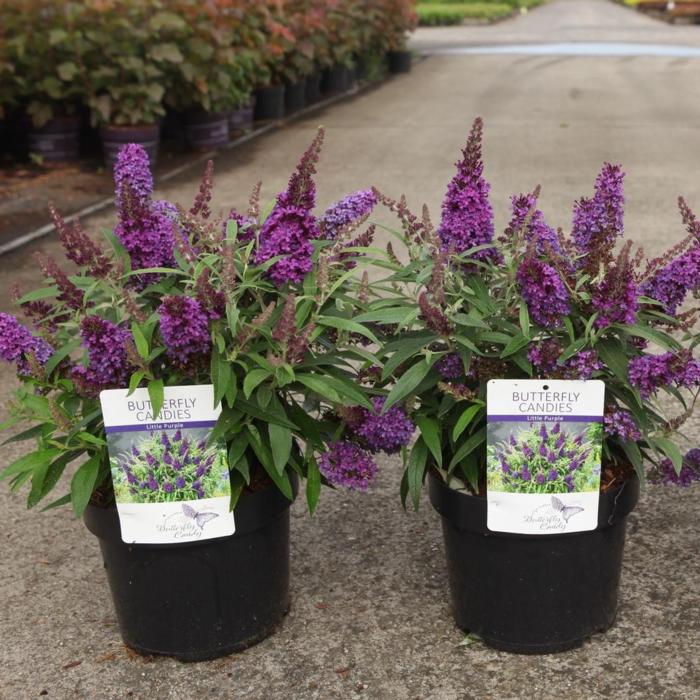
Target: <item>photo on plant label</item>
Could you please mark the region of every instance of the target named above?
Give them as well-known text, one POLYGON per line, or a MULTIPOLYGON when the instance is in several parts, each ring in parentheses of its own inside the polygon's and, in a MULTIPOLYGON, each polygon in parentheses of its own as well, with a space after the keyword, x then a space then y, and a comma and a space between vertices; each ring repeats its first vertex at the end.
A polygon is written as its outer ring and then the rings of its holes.
POLYGON ((210 429, 186 429, 154 431, 146 435, 142 432, 109 433, 110 461, 116 501, 120 503, 160 503, 195 500, 230 495, 230 481, 225 448, 217 445, 207 446, 206 442, 210 429))
POLYGON ((601 459, 602 427, 600 423, 581 422, 529 423, 501 421, 489 423, 487 458, 487 489, 494 491, 516 493, 549 494, 594 491, 599 490, 601 459))

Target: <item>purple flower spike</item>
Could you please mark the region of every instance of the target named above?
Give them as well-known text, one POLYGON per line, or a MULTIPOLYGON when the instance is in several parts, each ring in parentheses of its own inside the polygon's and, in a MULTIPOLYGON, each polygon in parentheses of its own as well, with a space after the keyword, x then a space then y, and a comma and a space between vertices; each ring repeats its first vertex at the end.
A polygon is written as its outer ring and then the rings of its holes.
POLYGON ((538 473, 535 478, 536 483, 540 485, 544 484, 546 480, 546 476, 542 473, 538 473))
POLYGON ((555 481, 558 477, 558 471, 555 469, 551 469, 548 474, 548 480, 551 481, 555 481))
MULTIPOLYGON (((438 233, 444 250, 458 254, 475 247, 490 243, 494 233, 493 213, 489 200, 490 185, 483 177, 483 167, 481 145, 483 124, 480 118, 475 120, 463 153, 463 159, 457 165, 457 172, 448 187, 442 206, 442 218, 438 233)), ((474 259, 483 260, 499 257, 496 248, 486 248, 473 254, 474 259)))
POLYGON ((181 476, 177 478, 175 484, 176 488, 180 489, 184 488, 186 483, 185 478, 181 476))
POLYGON ((340 232, 360 222, 370 214, 377 203, 377 198, 372 190, 362 190, 349 195, 332 205, 322 216, 319 221, 319 227, 325 239, 335 239, 340 232))
POLYGON ((574 204, 572 235, 576 248, 581 254, 586 255, 595 249, 612 248, 616 239, 623 234, 623 209, 624 201, 623 182, 624 174, 619 166, 606 163, 596 179, 594 196, 590 199, 583 198, 574 204))
POLYGON ((524 444, 523 445, 522 449, 523 453, 527 459, 531 459, 534 457, 534 453, 528 445, 524 444))
POLYGON ((555 443, 555 447, 556 449, 560 449, 564 444, 566 439, 566 436, 562 433, 560 433, 558 438, 556 439, 555 443))
POLYGON ((546 445, 542 443, 539 448, 539 452, 540 456, 545 457, 547 457, 548 453, 546 445))
POLYGON ((365 491, 376 477, 377 466, 369 454, 354 443, 345 441, 331 443, 328 450, 321 455, 318 463, 320 471, 331 484, 342 486, 351 489, 365 491))
POLYGON ((531 473, 527 467, 523 467, 523 469, 521 475, 522 480, 527 482, 531 480, 531 473))
POLYGON ((164 492, 168 493, 172 493, 174 489, 173 483, 169 482, 165 482, 162 487, 164 492))
POLYGON ((149 489, 152 491, 157 491, 159 487, 158 483, 154 476, 153 475, 149 475, 148 482, 147 484, 149 489))
POLYGON ((168 436, 167 433, 163 432, 160 439, 161 443, 164 447, 169 448, 170 446, 170 441, 168 436))
POLYGON ((527 305, 529 313, 534 322, 545 328, 555 328, 561 325, 563 316, 567 316, 570 310, 569 303, 569 295, 565 285, 557 270, 550 265, 530 255, 524 259, 517 271, 517 281, 523 298, 527 305))
POLYGON ((180 442, 182 439, 182 433, 180 429, 178 429, 175 433, 173 437, 173 440, 176 442, 180 442))
POLYGON ((439 359, 435 366, 437 370, 444 379, 461 379, 465 374, 463 365, 459 354, 455 353, 449 353, 439 359))
POLYGON ((511 446, 515 446, 517 445, 517 441, 514 435, 512 433, 509 437, 509 443, 511 446))
POLYGON ((548 462, 552 463, 556 462, 557 458, 557 456, 553 451, 549 451, 547 456, 548 462))
POLYGON ((26 357, 30 353, 34 355, 40 364, 44 365, 53 353, 51 346, 42 338, 36 337, 13 316, 5 313, 0 313, 0 359, 15 363, 19 374, 25 376, 30 375, 30 369, 26 357))
POLYGON ((390 454, 398 452, 401 447, 409 443, 415 429, 415 425, 410 420, 403 409, 394 405, 381 415, 381 411, 385 401, 385 397, 375 397, 372 402, 375 410, 371 412, 366 409, 362 409, 362 422, 355 430, 358 435, 366 441, 371 451, 375 452, 382 451, 390 454))
POLYGON ((96 397, 102 390, 124 386, 131 370, 126 351, 126 343, 131 337, 130 332, 98 316, 85 316, 81 323, 81 335, 84 347, 88 349, 88 366, 79 365, 74 367, 71 375, 80 394, 89 397, 96 397))
POLYGON ((159 310, 160 322, 160 332, 166 347, 166 354, 180 369, 190 370, 208 361, 211 347, 211 339, 208 326, 209 318, 205 310, 196 299, 184 296, 169 296, 164 298, 159 310))
POLYGON ((506 234, 517 235, 525 225, 528 213, 532 210, 528 227, 524 232, 526 242, 534 244, 539 255, 552 251, 560 253, 560 245, 556 231, 545 222, 543 212, 537 208, 537 191, 527 194, 513 195, 511 199, 512 215, 506 234))
POLYGON ((540 437, 544 440, 545 440, 549 437, 546 425, 544 423, 540 425, 539 433, 540 437))
POLYGON ((551 435, 556 435, 560 433, 561 429, 561 425, 558 421, 553 427, 551 431, 551 435))

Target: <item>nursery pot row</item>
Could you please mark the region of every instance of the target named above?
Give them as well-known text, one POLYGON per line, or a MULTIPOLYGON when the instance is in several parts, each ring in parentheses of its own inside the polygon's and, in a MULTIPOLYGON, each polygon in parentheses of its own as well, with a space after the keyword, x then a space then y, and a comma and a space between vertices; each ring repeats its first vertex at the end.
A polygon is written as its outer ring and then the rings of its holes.
POLYGON ((235 533, 228 537, 178 544, 157 545, 127 544, 122 541, 117 510, 89 505, 84 514, 85 525, 98 538, 122 638, 129 647, 142 654, 171 656, 184 661, 196 661, 214 658, 247 648, 269 636, 289 609, 289 500, 271 485, 262 490, 242 493, 235 510, 235 533))

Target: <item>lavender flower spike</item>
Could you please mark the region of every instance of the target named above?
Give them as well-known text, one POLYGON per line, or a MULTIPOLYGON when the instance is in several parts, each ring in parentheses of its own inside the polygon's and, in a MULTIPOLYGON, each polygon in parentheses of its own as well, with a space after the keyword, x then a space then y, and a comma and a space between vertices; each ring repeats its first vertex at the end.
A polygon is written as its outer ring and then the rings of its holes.
POLYGON ((149 200, 153 192, 153 180, 150 168, 149 156, 142 146, 134 143, 124 145, 120 150, 114 166, 114 179, 116 188, 115 192, 117 208, 121 209, 124 203, 125 185, 127 184, 132 196, 142 203, 149 200))
POLYGON ((26 376, 30 374, 30 369, 27 359, 27 354, 32 354, 40 364, 45 364, 53 352, 53 348, 42 338, 36 337, 13 316, 5 313, 0 313, 0 358, 7 362, 14 362, 20 375, 26 376))
POLYGON ((624 175, 620 166, 606 163, 597 177, 593 198, 583 198, 574 204, 572 236, 576 248, 581 255, 586 255, 597 249, 611 249, 617 237, 623 234, 623 208, 624 202, 623 181, 624 175))
POLYGON ((159 310, 160 322, 160 332, 165 344, 167 357, 183 370, 192 369, 203 362, 208 361, 211 344, 211 338, 208 327, 209 317, 206 311, 197 300, 190 297, 180 296, 170 296, 164 298, 159 310))
POLYGON ((394 453, 399 451, 401 447, 409 443, 415 429, 415 426, 407 416, 403 409, 397 406, 391 406, 383 415, 381 411, 385 401, 385 397, 377 397, 373 399, 374 413, 363 408, 363 423, 356 428, 357 434, 366 441, 373 452, 383 451, 387 453, 394 453))
POLYGON ((331 484, 342 486, 350 489, 363 491, 367 489, 376 476, 377 466, 369 454, 356 444, 351 442, 344 441, 331 443, 328 450, 322 454, 319 460, 319 470, 331 484))
POLYGON ((322 236, 327 239, 335 239, 340 232, 347 227, 358 224, 371 213, 378 200, 376 196, 372 190, 361 190, 349 195, 333 204, 322 216, 319 221, 319 226, 322 236))
POLYGON ((517 279, 522 296, 526 303, 531 317, 537 324, 547 328, 555 328, 561 325, 562 317, 569 313, 569 295, 564 283, 556 269, 529 254, 521 264, 517 273, 517 279))
MULTIPOLYGON (((463 160, 457 163, 457 172, 448 187, 442 206, 442 218, 438 233, 441 240, 443 249, 457 253, 461 253, 471 248, 490 243, 494 233, 493 213, 488 197, 491 185, 483 178, 483 166, 481 146, 483 122, 478 117, 474 122, 466 146, 463 151, 463 160)), ((496 248, 489 248, 474 253, 474 258, 481 260, 489 259, 498 255, 496 248)))

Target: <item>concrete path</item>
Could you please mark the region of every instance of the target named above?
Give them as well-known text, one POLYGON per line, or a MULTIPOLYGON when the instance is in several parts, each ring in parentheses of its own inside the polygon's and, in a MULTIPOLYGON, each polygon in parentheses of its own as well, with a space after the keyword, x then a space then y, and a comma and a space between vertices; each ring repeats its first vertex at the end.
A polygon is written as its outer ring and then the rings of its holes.
MULTIPOLYGON (((27 514, 21 501, 0 488, 0 531, 3 544, 0 565, 0 698, 236 698, 253 700, 363 698, 375 700, 549 698, 695 698, 700 687, 697 534, 700 488, 678 492, 651 487, 633 517, 625 560, 618 625, 576 651, 549 657, 522 657, 493 652, 479 645, 459 647, 462 635, 451 623, 439 520, 426 501, 418 514, 403 512, 397 499, 399 472, 396 460, 385 461, 378 487, 365 497, 325 492, 316 518, 308 519, 300 502, 294 507, 292 539, 293 609, 275 637, 242 654, 211 663, 185 666, 166 660, 147 662, 129 657, 120 643, 96 543, 68 511, 27 514)), ((404 191, 416 207, 425 201, 436 211, 473 116, 481 114, 486 122, 486 174, 491 181, 499 228, 506 222, 508 195, 543 184, 542 204, 552 225, 569 226, 571 200, 589 192, 602 160, 622 161, 627 170, 627 232, 655 254, 683 236, 674 201, 680 192, 700 211, 698 59, 489 55, 430 56, 409 75, 264 138, 217 162, 217 206, 243 205, 254 181, 263 179, 266 198, 277 193, 320 122, 328 128, 327 146, 319 170, 321 205, 351 189, 373 184, 396 196, 404 191)), ((578 41, 600 41, 603 26, 609 41, 668 43, 673 33, 683 45, 700 45, 700 29, 668 27, 607 2, 556 2, 496 27, 418 31, 415 46, 578 41)), ((40 280, 30 253, 37 247, 56 253, 56 243, 48 240, 0 259, 3 292, 16 282, 31 286, 40 280)), ((159 194, 188 203, 197 185, 189 178, 171 184, 159 194)), ((0 371, 0 405, 5 405, 14 381, 4 366, 0 371)), ((92 231, 113 224, 112 213, 88 221, 92 231)), ((690 442, 697 445, 700 428, 697 419, 688 426, 690 442)), ((2 464, 19 455, 19 447, 4 447, 2 464)), ((0 310, 9 310, 6 292, 0 299, 0 310)))

